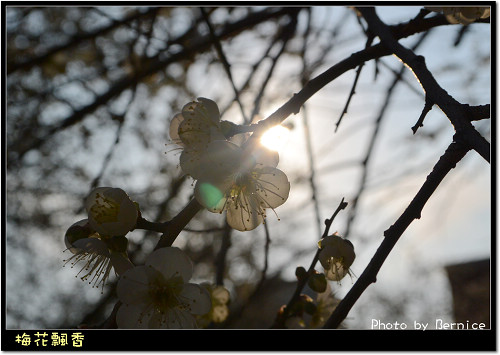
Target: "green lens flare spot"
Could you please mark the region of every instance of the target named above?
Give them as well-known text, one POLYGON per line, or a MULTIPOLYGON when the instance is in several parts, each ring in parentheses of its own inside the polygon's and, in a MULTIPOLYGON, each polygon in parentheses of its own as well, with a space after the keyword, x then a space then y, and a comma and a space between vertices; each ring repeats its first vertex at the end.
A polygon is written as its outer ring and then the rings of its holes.
POLYGON ((200 194, 205 206, 212 208, 216 207, 217 205, 224 196, 222 192, 216 187, 209 183, 202 183, 199 188, 200 194))

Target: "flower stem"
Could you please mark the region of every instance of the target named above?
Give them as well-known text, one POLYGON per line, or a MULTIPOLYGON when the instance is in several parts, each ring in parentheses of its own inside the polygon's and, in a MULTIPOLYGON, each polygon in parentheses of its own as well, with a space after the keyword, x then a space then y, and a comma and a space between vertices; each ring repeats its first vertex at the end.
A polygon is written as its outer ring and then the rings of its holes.
POLYGON ((196 199, 192 199, 186 206, 179 214, 169 221, 158 243, 155 248, 155 250, 164 247, 170 247, 173 243, 177 237, 184 228, 190 221, 204 206, 200 205, 196 199))
POLYGON ((162 223, 155 222, 151 222, 147 220, 142 217, 138 217, 137 223, 135 229, 142 229, 156 232, 163 233, 166 231, 170 221, 169 221, 162 223))

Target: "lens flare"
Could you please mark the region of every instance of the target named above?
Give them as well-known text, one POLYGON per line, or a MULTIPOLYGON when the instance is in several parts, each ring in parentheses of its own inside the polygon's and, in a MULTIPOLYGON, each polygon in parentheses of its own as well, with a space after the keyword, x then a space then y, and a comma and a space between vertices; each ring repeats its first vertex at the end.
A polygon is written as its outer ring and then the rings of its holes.
POLYGON ((201 183, 199 189, 201 197, 203 200, 206 206, 210 208, 215 208, 222 198, 224 197, 222 192, 216 187, 209 183, 201 183))

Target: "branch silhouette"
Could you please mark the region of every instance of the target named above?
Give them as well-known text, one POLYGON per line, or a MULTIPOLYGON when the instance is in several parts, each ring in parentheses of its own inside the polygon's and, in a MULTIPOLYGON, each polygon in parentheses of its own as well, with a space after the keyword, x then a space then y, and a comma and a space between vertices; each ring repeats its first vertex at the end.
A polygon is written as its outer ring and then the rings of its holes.
POLYGON ((436 190, 445 177, 467 153, 471 149, 457 142, 453 142, 447 149, 436 164, 433 169, 420 189, 403 213, 391 227, 384 232, 384 239, 371 260, 351 289, 335 309, 331 316, 325 324, 324 328, 336 329, 346 317, 353 306, 369 285, 376 282, 376 277, 381 267, 397 242, 409 225, 416 219, 420 219, 421 212, 426 203, 436 190))
POLYGON ((368 23, 370 30, 379 37, 383 45, 387 47, 411 69, 419 81, 425 91, 427 100, 439 106, 449 119, 458 135, 456 139, 462 141, 476 151, 488 162, 490 162, 490 145, 485 138, 481 136, 471 124, 471 120, 468 116, 468 110, 465 105, 461 104, 446 92, 437 82, 425 64, 425 58, 416 54, 399 43, 391 32, 390 28, 382 22, 376 14, 375 9, 367 7, 358 9, 368 23))

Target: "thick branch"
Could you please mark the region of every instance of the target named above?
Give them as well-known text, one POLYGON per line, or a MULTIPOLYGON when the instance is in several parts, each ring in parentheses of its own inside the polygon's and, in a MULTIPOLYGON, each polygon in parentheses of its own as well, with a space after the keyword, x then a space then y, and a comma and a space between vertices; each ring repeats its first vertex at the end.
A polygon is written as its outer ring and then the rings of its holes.
POLYGON ((200 205, 196 199, 192 199, 184 209, 172 219, 168 223, 166 230, 160 239, 155 248, 155 250, 164 247, 170 247, 173 243, 177 237, 184 228, 199 211, 203 209, 203 206, 200 205))
POLYGON ((488 141, 478 133, 472 125, 465 109, 462 104, 457 101, 444 90, 437 82, 430 71, 427 68, 423 56, 417 56, 414 52, 400 44, 391 32, 389 27, 382 22, 376 14, 375 9, 371 7, 363 7, 358 9, 362 14, 369 25, 372 32, 378 36, 383 44, 388 48, 407 65, 411 68, 426 93, 426 98, 440 107, 453 125, 458 135, 457 139, 461 139, 470 147, 478 152, 486 161, 490 162, 490 145, 488 141))
POLYGON ((444 178, 468 152, 469 148, 462 145, 454 141, 441 157, 414 198, 403 213, 393 225, 388 229, 384 233, 385 238, 377 250, 370 262, 357 281, 345 297, 336 308, 329 319, 325 324, 324 328, 337 328, 347 315, 355 303, 368 286, 372 283, 376 282, 376 277, 382 265, 397 242, 408 226, 416 219, 420 218, 423 207, 435 191, 444 178))
MULTIPOLYGON (((357 67, 367 61, 392 54, 391 51, 381 44, 377 44, 353 54, 349 57, 334 65, 324 72, 308 82, 301 91, 296 94, 288 101, 272 114, 264 120, 259 121, 257 129, 254 131, 254 135, 258 136, 271 127, 279 124, 292 114, 297 114, 304 103, 318 91, 341 75, 348 71, 357 67)), ((437 16, 427 19, 422 19, 418 16, 416 20, 390 27, 390 31, 396 39, 404 38, 418 33, 427 31, 432 28, 443 25, 449 25, 444 16, 437 16)))

